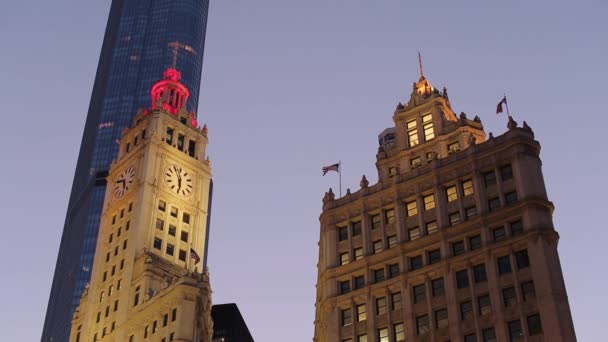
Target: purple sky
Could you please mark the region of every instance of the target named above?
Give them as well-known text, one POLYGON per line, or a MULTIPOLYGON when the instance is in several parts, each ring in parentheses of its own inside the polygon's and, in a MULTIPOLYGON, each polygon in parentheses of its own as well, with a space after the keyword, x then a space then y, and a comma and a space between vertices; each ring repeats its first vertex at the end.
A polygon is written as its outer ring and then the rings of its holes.
MULTIPOLYGON (((417 51, 422 51, 426 75, 436 87, 447 86, 455 111, 480 115, 488 132, 503 133, 507 118, 493 114, 498 101, 506 91, 514 119, 528 121, 541 143, 546 185, 555 207, 555 227, 561 236, 559 250, 578 338, 582 341, 599 341, 605 339, 606 277, 606 220, 601 218, 607 196, 606 113, 601 112, 606 98, 608 3, 602 0, 570 1, 483 1, 323 0, 211 0, 199 117, 209 128, 215 185, 209 261, 215 303, 237 302, 256 341, 311 341, 313 330, 318 235, 322 196, 329 186, 337 187, 337 174, 321 177, 320 166, 343 160, 343 187, 357 189, 362 173, 374 184, 378 176, 374 166, 378 132, 391 125, 396 102, 408 100, 412 82, 417 79, 417 51)), ((8 341, 38 341, 40 337, 71 184, 110 2, 73 0, 37 1, 8 1, 0 13, 2 127, 0 181, 0 217, 4 218, 0 269, 1 339, 8 341)))

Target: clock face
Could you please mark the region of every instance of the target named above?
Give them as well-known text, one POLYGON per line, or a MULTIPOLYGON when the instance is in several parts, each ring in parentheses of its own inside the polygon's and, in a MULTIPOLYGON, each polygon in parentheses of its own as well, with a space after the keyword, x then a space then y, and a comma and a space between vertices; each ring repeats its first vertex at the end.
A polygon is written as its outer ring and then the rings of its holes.
POLYGON ((123 197, 130 188, 135 178, 135 170, 134 166, 130 166, 122 172, 114 183, 114 196, 117 198, 123 197))
POLYGON ((165 170, 164 175, 164 179, 167 185, 170 190, 178 195, 182 196, 186 196, 190 195, 193 189, 193 183, 192 174, 188 173, 185 169, 179 166, 175 165, 169 165, 165 170))

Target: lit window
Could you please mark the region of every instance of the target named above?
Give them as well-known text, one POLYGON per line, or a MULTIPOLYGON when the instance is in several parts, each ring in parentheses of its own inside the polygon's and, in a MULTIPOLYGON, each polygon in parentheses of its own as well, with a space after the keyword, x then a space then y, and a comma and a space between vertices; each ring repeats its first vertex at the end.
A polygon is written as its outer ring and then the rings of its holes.
POLYGON ((478 214, 477 213, 476 207, 472 206, 474 207, 469 207, 465 209, 466 218, 469 219, 474 217, 478 214))
POLYGON ((398 240, 396 235, 392 235, 387 237, 387 242, 388 248, 390 248, 398 244, 398 240))
POLYGON ((409 145, 410 148, 415 146, 419 144, 418 133, 416 122, 416 120, 412 120, 408 122, 407 123, 407 133, 409 145))
POLYGON ((434 195, 432 194, 428 195, 423 197, 424 207, 425 210, 429 210, 435 208, 435 202, 434 195))
POLYGON ((373 242, 373 250, 374 254, 378 253, 383 250, 383 245, 381 240, 378 240, 373 242))
POLYGON ((461 220, 460 212, 454 212, 456 213, 451 213, 449 216, 450 225, 453 226, 459 223, 461 220))
POLYGON ((355 248, 354 251, 355 260, 358 260, 363 258, 363 248, 355 248))
POLYGON ((391 294, 391 308, 392 310, 396 310, 400 309, 402 304, 401 305, 402 300, 401 296, 401 292, 396 292, 391 294))
POLYGON ((340 254, 340 265, 345 265, 349 263, 349 253, 347 252, 340 254))
POLYGON ((401 341, 405 341, 405 337, 404 324, 402 323, 396 323, 398 324, 394 324, 393 328, 394 332, 395 340, 397 342, 401 341))
POLYGON ((422 165, 421 159, 420 157, 417 157, 410 159, 410 164, 412 168, 414 168, 422 165))
POLYGON ((467 180, 462 182, 463 192, 463 194, 465 197, 473 194, 474 193, 473 188, 473 184, 472 180, 467 180))
POLYGON ((372 228, 373 229, 379 228, 381 225, 381 218, 380 214, 376 214, 371 216, 372 228))
POLYGON ((407 212, 407 216, 410 217, 414 216, 418 214, 417 208, 417 204, 415 200, 414 201, 408 202, 406 204, 407 212))
POLYGON ((459 142, 454 142, 449 144, 448 145, 448 153, 454 153, 460 151, 460 146, 459 142))
POLYGON ((398 174, 397 169, 396 167, 389 167, 389 177, 393 177, 397 175, 398 174))
POLYGON ((437 232, 438 230, 437 222, 435 221, 431 221, 426 224, 427 234, 429 234, 429 235, 437 232))
POLYGON ((389 342, 388 331, 388 329, 386 328, 382 328, 378 330, 378 336, 377 341, 380 342, 389 342))
POLYGON ((431 113, 426 115, 422 116, 423 128, 425 138, 425 142, 431 140, 435 137, 433 125, 432 121, 432 117, 431 113))
POLYGON ((421 233, 419 227, 415 227, 408 230, 408 234, 409 240, 415 240, 421 237, 421 233))
POLYGON ((364 304, 360 304, 356 306, 357 317, 357 321, 359 322, 367 320, 366 319, 366 305, 364 304))
POLYGON ((395 222, 395 214, 394 209, 388 209, 384 211, 385 221, 386 224, 391 224, 395 222))
POLYGON ((457 189, 455 185, 454 186, 450 186, 446 188, 446 193, 448 202, 450 202, 454 201, 458 199, 457 189))
POLYGON ((368 342, 367 335, 365 334, 361 335, 360 334, 357 338, 357 342, 368 342))
POLYGON ((377 315, 386 314, 387 312, 387 304, 386 297, 376 298, 376 313, 377 315))

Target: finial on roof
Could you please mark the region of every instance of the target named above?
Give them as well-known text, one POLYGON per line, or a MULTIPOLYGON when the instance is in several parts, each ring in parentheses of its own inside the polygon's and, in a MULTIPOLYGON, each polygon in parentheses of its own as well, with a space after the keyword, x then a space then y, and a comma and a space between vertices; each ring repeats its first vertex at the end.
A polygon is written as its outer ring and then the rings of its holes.
POLYGON ((418 53, 419 65, 420 73, 420 77, 423 78, 424 78, 423 64, 422 61, 421 53, 419 51, 418 53))
POLYGON ((172 68, 176 68, 177 61, 179 49, 183 45, 178 41, 174 41, 176 42, 171 42, 167 45, 172 48, 173 48, 173 53, 172 68))

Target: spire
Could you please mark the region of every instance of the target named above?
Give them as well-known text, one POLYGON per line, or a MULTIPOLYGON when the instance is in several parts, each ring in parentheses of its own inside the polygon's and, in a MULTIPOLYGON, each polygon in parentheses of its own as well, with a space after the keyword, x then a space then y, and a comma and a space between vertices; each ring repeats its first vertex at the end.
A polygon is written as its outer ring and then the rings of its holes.
POLYGON ((420 78, 421 80, 425 78, 423 68, 423 66, 421 54, 422 53, 418 52, 419 68, 420 74, 420 78))
POLYGON ((418 52, 418 57, 420 77, 418 82, 416 83, 415 84, 415 89, 417 93, 421 96, 426 97, 432 94, 432 93, 435 89, 432 85, 426 78, 424 74, 423 64, 421 54, 422 53, 418 52))
POLYGON ((190 93, 189 89, 181 82, 181 74, 176 68, 169 68, 163 74, 164 78, 153 85, 151 90, 152 106, 153 109, 162 109, 176 115, 181 109, 185 109, 190 93))

